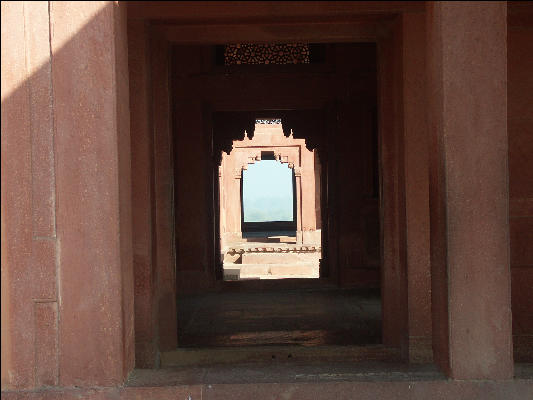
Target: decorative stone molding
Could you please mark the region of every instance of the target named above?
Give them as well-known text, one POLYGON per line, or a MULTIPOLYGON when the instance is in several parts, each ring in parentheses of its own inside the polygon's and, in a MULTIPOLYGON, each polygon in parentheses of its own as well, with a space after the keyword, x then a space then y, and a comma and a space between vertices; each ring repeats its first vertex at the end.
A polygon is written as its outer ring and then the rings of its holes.
POLYGON ((305 139, 307 149, 312 150, 321 147, 324 142, 325 130, 325 112, 322 110, 296 110, 285 112, 282 117, 282 126, 283 132, 286 137, 293 135, 294 138, 301 139, 305 139))
MULTIPOLYGON (((301 167, 295 167, 296 162, 300 160, 297 159, 292 161, 289 155, 285 155, 277 150, 277 146, 273 146, 274 152, 278 151, 274 156, 275 160, 280 162, 283 164, 288 164, 288 168, 293 169, 298 168, 300 171, 301 167)), ((257 151, 259 152, 255 154, 247 157, 247 162, 243 163, 239 171, 239 175, 242 170, 247 170, 249 165, 258 162, 262 160, 261 155, 261 151, 257 151)), ((235 171, 235 176, 237 173, 235 171)), ((239 177, 240 179, 240 174, 239 177)))
POLYGON ((248 247, 247 248, 241 247, 230 247, 227 252, 232 255, 238 254, 251 253, 303 253, 321 252, 321 246, 290 245, 289 246, 279 247, 280 246, 248 247))
MULTIPOLYGON (((222 151, 229 155, 233 148, 233 142, 243 140, 247 134, 249 139, 253 138, 255 130, 256 116, 259 112, 213 112, 213 142, 214 160, 219 166, 222 159, 222 151)), ((305 139, 306 147, 310 150, 323 148, 326 142, 324 138, 326 126, 325 121, 325 110, 298 110, 281 112, 281 119, 283 132, 286 137, 292 136, 299 139, 305 139)), ((281 159, 280 162, 289 162, 281 159)))
POLYGON ((232 151, 233 145, 233 141, 238 140, 243 140, 247 134, 248 138, 253 138, 255 130, 255 117, 253 113, 245 112, 215 112, 213 115, 213 143, 214 161, 220 166, 222 159, 222 151, 228 154, 232 151))

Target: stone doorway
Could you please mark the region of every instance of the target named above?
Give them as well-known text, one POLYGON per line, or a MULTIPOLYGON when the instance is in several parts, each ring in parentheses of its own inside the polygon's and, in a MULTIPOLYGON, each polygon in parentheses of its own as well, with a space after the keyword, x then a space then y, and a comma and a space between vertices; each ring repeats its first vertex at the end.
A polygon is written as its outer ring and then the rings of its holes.
POLYGON ((234 140, 230 154, 224 153, 219 171, 219 214, 221 253, 224 280, 318 278, 321 253, 321 241, 320 217, 320 184, 320 167, 316 153, 306 148, 304 139, 296 139, 291 135, 284 137, 280 118, 256 120, 254 137, 245 136, 244 140, 234 140))
MULTIPOLYGON (((299 345, 327 346, 339 344, 363 347, 382 343, 382 313, 380 288, 380 229, 378 175, 377 87, 376 46, 371 43, 320 44, 325 53, 321 62, 286 65, 218 65, 216 46, 174 46, 172 54, 173 126, 176 211, 176 259, 178 347, 240 346, 237 337, 245 335, 250 346, 281 345, 299 345), (253 238, 244 218, 242 181, 249 167, 271 159, 289 167, 293 173, 295 198, 293 235, 270 235, 253 238), (335 312, 337 301, 352 310, 364 310, 353 320, 335 312), (316 340, 313 331, 330 338, 325 342, 316 340), (262 124, 257 121, 278 119, 277 124, 262 124), (324 300, 313 305, 308 299, 315 297, 324 300), (293 258, 280 263, 277 256, 293 258), (239 271, 228 278, 229 269, 239 271), (207 233, 199 229, 209 226, 207 233)), ((392 355, 379 344, 379 354, 392 355)), ((183 357, 183 352, 177 349, 177 357, 183 357)))
POLYGON ((395 146, 400 134, 390 117, 395 106, 391 72, 393 55, 383 51, 390 48, 390 43, 365 42, 319 43, 325 56, 314 64, 276 65, 217 65, 216 60, 216 45, 187 43, 154 36, 151 51, 153 91, 156 217, 160 219, 156 243, 166 245, 157 254, 157 274, 163 284, 159 294, 160 337, 164 338, 160 350, 169 351, 178 347, 187 323, 183 319, 190 310, 183 309, 188 298, 231 291, 323 289, 327 290, 362 289, 377 290, 382 307, 382 340, 385 346, 402 347, 406 317, 403 294, 405 287, 403 259, 396 242, 401 239, 395 217, 400 194, 396 185, 399 151, 395 146), (285 137, 292 131, 295 138, 305 139, 306 147, 317 151, 321 165, 320 184, 321 207, 319 221, 322 234, 319 279, 256 280, 231 282, 223 280, 220 241, 218 174, 223 152, 231 153, 233 140, 243 140, 246 132, 255 132, 255 119, 280 117, 285 137), (171 174, 163 167, 166 162, 171 165, 171 174), (378 89, 378 75, 385 79, 378 89), (168 230, 168 220, 173 220, 173 227, 168 230), (163 219, 171 209, 171 219, 163 219))

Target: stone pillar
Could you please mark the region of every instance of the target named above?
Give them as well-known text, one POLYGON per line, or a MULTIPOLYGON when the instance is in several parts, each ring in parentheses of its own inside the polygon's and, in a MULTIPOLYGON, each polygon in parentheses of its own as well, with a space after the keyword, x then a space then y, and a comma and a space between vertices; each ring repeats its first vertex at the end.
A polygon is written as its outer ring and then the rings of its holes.
POLYGON ((408 360, 408 315, 406 234, 405 221, 406 216, 405 197, 404 136, 403 105, 403 68, 402 19, 397 17, 392 23, 390 32, 378 42, 379 78, 379 129, 381 176, 380 210, 381 214, 381 247, 382 257, 381 278, 382 312, 383 319, 382 332, 384 345, 400 348, 403 359, 408 360))
POLYGON ((176 288, 177 284, 176 269, 180 266, 176 261, 175 254, 178 250, 175 236, 179 235, 175 214, 175 185, 174 166, 177 161, 174 156, 175 136, 173 141, 171 120, 175 114, 171 112, 170 97, 170 68, 169 43, 163 38, 153 33, 150 38, 151 78, 152 92, 151 96, 152 104, 154 163, 154 197, 155 217, 153 223, 156 241, 154 247, 156 263, 155 269, 157 290, 155 296, 157 314, 158 344, 160 351, 175 349, 177 345, 177 334, 176 288))
POLYGON ((58 349, 59 329, 58 241, 56 211, 56 177, 54 137, 53 97, 48 2, 3 2, 1 6, 2 50, 1 84, 2 92, 1 123, 2 128, 1 141, 1 207, 2 225, 1 234, 2 351, 2 389, 25 389, 34 387, 58 385, 59 379, 59 353, 58 349))
POLYGON ((221 200, 220 213, 221 227, 222 247, 224 248, 230 245, 234 240, 232 233, 234 222, 233 216, 235 205, 232 201, 235 190, 234 158, 224 153, 223 152, 221 167, 221 200))
POLYGON ((533 297, 530 292, 533 284, 533 141, 533 82, 531 71, 533 67, 533 20, 532 16, 533 3, 515 2, 508 4, 508 124, 509 145, 510 251, 512 283, 513 346, 515 362, 533 362, 533 297), (530 13, 523 12, 529 8, 530 13))
POLYGON ((322 182, 322 172, 321 161, 319 157, 319 150, 315 149, 313 152, 313 167, 315 183, 315 196, 314 200, 315 210, 315 229, 321 229, 322 221, 321 200, 322 202, 322 190, 321 186, 322 182))
POLYGON ((295 184, 296 208, 295 212, 296 212, 295 218, 297 223, 296 242, 298 244, 303 244, 303 223, 302 200, 302 173, 300 167, 294 166, 295 184))
POLYGON ((231 203, 232 215, 231 213, 232 222, 232 226, 231 233, 234 239, 238 240, 242 238, 242 205, 241 196, 242 178, 243 174, 241 168, 236 168, 233 175, 231 193, 232 191, 231 203))
POLYGON ((430 132, 431 136, 430 159, 431 243, 434 350, 437 363, 450 377, 457 379, 510 379, 513 375, 509 255, 507 97, 507 67, 506 2, 427 2, 427 8, 430 132))
POLYGON ((301 145, 299 149, 301 162, 302 188, 302 221, 302 231, 303 243, 310 244, 320 244, 320 238, 315 235, 316 225, 315 188, 314 153, 306 149, 305 145, 301 145))
POLYGON ((100 385, 104 386, 121 384, 134 365, 133 305, 133 281, 131 227, 131 187, 128 77, 126 27, 126 6, 113 2, 88 2, 80 4, 69 2, 51 2, 50 15, 53 82, 56 159, 57 209, 57 234, 59 239, 60 321, 59 325, 60 373, 60 386, 100 385))
POLYGON ((153 136, 150 71, 149 48, 149 32, 147 24, 143 21, 134 20, 128 22, 128 36, 129 74, 130 90, 136 94, 130 105, 131 131, 132 197, 133 258, 135 289, 135 334, 136 368, 147 368, 154 367, 156 358, 157 318, 158 312, 156 308, 157 303, 154 299, 156 277, 154 263, 155 259, 153 249, 153 221, 155 217, 152 205, 154 201, 153 194, 154 183, 153 174, 153 136))
POLYGON ((45 386, 110 386, 122 383, 133 366, 134 356, 133 313, 133 272, 131 254, 131 208, 128 75, 125 6, 112 2, 88 2, 80 4, 69 2, 17 3, 2 3, 2 377, 2 388, 25 388, 45 386))
POLYGON ((224 156, 223 186, 224 202, 224 208, 220 213, 224 215, 225 221, 225 230, 223 234, 224 240, 224 246, 228 246, 242 238, 241 225, 241 199, 240 192, 241 188, 242 170, 239 161, 234 157, 224 156))
POLYGON ((425 79, 425 57, 421 56, 425 51, 425 14, 421 12, 407 13, 402 15, 403 51, 403 91, 404 133, 405 208, 407 272, 408 330, 408 357, 410 362, 432 362, 431 286, 430 253, 429 192, 429 181, 428 146, 426 112, 421 112, 426 104, 425 79))
POLYGON ((219 197, 219 238, 216 238, 216 240, 221 240, 221 247, 225 246, 226 217, 226 213, 224 211, 226 207, 225 204, 225 200, 226 192, 225 194, 224 175, 224 164, 222 160, 222 164, 218 168, 218 177, 217 182, 219 189, 218 193, 219 197))

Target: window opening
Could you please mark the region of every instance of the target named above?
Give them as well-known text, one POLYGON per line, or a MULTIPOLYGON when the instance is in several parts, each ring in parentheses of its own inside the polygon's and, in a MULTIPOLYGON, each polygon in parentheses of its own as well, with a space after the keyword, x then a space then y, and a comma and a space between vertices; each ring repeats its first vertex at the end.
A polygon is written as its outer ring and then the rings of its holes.
MULTIPOLYGON (((243 236, 250 230, 245 228, 247 224, 255 224, 260 226, 266 223, 295 228, 285 233, 293 236, 296 226, 294 217, 294 185, 293 172, 287 165, 275 160, 273 152, 262 152, 261 161, 251 165, 243 172, 242 182, 243 230, 243 236)), ((280 232, 276 230, 268 234, 280 232)))

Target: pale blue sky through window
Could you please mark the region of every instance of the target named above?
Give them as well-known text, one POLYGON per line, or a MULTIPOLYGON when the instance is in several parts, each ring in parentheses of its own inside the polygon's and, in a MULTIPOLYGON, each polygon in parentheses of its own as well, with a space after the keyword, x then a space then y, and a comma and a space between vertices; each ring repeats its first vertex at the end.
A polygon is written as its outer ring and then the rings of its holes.
POLYGON ((287 165, 274 160, 262 160, 262 161, 249 165, 247 170, 243 170, 243 200, 244 222, 290 221, 293 221, 293 193, 292 170, 287 165))

